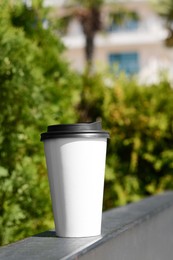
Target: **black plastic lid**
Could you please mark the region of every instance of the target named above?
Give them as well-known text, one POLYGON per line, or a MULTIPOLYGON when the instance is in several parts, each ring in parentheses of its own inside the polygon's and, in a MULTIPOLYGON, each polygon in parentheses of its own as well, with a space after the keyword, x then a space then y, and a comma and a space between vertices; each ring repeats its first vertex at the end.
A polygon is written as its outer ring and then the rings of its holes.
POLYGON ((43 141, 47 139, 58 138, 80 137, 86 137, 109 138, 109 133, 103 130, 102 131, 102 127, 101 122, 93 122, 92 123, 88 123, 68 124, 64 124, 52 125, 48 126, 47 131, 47 132, 41 134, 41 141, 43 141))

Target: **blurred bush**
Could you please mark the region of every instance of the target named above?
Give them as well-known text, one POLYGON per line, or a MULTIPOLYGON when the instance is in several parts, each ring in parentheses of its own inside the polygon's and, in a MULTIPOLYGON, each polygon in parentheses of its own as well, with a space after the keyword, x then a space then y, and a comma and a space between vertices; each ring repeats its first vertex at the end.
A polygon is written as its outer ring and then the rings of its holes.
POLYGON ((101 72, 89 76, 83 75, 83 93, 79 110, 79 116, 80 120, 95 120, 95 118, 102 119, 103 126, 110 132, 111 138, 108 144, 106 173, 104 203, 104 209, 106 209, 138 200, 147 196, 161 192, 167 189, 173 189, 173 89, 171 83, 164 77, 160 77, 160 84, 147 86, 138 84, 136 80, 127 78, 123 75, 120 75, 116 78, 108 73, 101 72))
POLYGON ((3 0, 0 4, 0 112, 0 188, 0 245, 5 244, 52 227, 53 227, 51 206, 43 152, 43 145, 40 141, 40 133, 46 130, 48 124, 64 122, 71 120, 75 120, 76 115, 74 107, 78 100, 78 96, 80 83, 79 77, 70 70, 68 65, 64 60, 61 54, 64 48, 60 41, 56 37, 50 23, 49 28, 44 28, 43 22, 46 18, 44 10, 40 4, 29 8, 21 3, 23 1, 17 1, 17 5, 13 6, 10 1, 3 0))
POLYGON ((106 178, 107 178, 106 190, 107 194, 108 202, 105 196, 105 206, 109 205, 109 201, 114 202, 113 205, 123 204, 136 200, 145 196, 161 192, 166 189, 173 189, 173 101, 173 90, 171 85, 167 80, 163 78, 158 85, 144 86, 139 86, 135 81, 116 82, 115 86, 109 90, 110 93, 105 100, 104 109, 105 123, 111 132, 111 141, 108 150, 108 165, 111 170, 108 170, 106 178), (113 176, 112 172, 112 168, 115 173, 113 176))

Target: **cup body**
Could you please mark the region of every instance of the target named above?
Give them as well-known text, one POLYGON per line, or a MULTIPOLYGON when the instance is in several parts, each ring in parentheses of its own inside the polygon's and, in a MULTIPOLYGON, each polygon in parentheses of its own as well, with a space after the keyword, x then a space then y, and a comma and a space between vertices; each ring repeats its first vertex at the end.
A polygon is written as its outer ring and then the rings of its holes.
POLYGON ((101 234, 102 207, 103 199, 104 178, 106 154, 107 138, 101 137, 91 137, 85 138, 80 137, 54 138, 44 140, 44 146, 46 158, 52 203, 55 224, 56 234, 61 237, 81 237, 96 236, 101 234))

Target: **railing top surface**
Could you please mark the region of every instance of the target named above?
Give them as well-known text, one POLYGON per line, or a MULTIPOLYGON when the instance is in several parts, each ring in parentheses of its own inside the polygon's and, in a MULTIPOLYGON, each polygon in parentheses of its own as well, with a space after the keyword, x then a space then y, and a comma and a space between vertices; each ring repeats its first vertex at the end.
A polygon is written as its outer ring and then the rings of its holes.
POLYGON ((0 260, 31 260, 50 259, 54 260, 63 259, 76 259, 81 256, 85 254, 91 250, 101 245, 109 240, 118 236, 124 232, 145 221, 153 217, 168 208, 173 207, 173 192, 170 191, 156 196, 150 197, 141 201, 107 211, 103 213, 102 230, 102 235, 97 237, 79 238, 57 238, 54 231, 47 231, 43 233, 33 236, 12 244, 0 248, 0 260))

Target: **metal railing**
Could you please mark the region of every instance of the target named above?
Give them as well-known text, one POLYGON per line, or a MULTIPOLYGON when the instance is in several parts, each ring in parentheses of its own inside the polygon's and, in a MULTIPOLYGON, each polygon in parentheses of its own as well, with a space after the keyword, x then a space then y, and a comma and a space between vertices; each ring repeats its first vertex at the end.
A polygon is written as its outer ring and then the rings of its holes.
POLYGON ((6 246, 0 248, 0 260, 31 260, 52 259, 50 260, 67 259, 100 260, 122 260, 173 260, 173 192, 170 191, 156 196, 150 197, 141 201, 107 211, 103 213, 102 230, 102 235, 98 237, 78 238, 57 238, 54 231, 48 231, 6 246))

